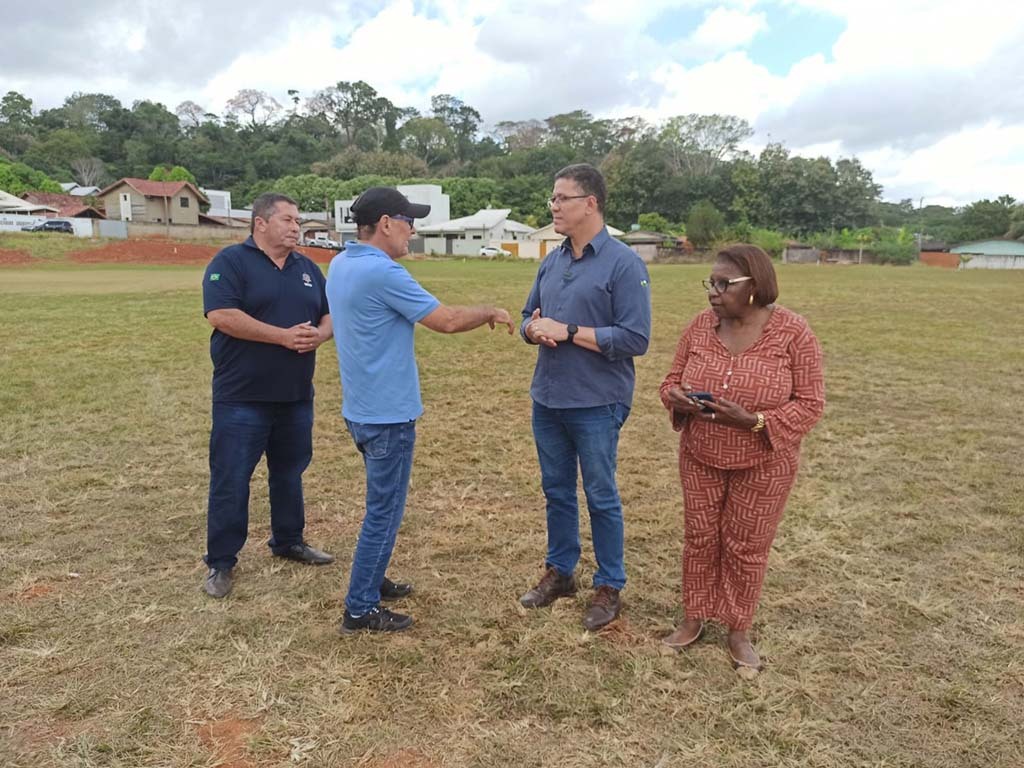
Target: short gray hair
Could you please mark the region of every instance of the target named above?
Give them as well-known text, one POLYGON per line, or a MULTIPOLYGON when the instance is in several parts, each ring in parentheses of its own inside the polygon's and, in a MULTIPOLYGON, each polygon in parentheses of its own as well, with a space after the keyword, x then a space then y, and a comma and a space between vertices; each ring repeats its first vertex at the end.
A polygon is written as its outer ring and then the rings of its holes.
POLYGON ((253 202, 252 209, 252 218, 250 231, 254 233, 255 221, 256 218, 260 218, 267 222, 274 213, 278 203, 286 203, 298 207, 295 200, 283 194, 270 192, 259 195, 253 202))

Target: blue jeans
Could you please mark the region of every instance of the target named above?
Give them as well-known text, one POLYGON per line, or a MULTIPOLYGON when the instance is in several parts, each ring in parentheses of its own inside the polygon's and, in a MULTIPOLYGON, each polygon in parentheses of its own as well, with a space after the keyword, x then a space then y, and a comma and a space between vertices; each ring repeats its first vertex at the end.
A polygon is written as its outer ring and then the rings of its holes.
POLYGON ((577 494, 577 465, 581 472, 591 523, 593 542, 598 569, 593 579, 594 587, 605 585, 621 590, 626 582, 624 562, 624 526, 622 508, 616 482, 617 448, 619 433, 629 414, 629 407, 621 403, 585 408, 551 409, 534 401, 532 421, 546 501, 548 544, 546 564, 567 576, 573 574, 580 557, 580 545, 577 494))
POLYGON ((366 510, 354 554, 349 586, 345 604, 350 615, 360 616, 377 607, 380 601, 380 588, 386 574, 404 512, 412 466, 415 440, 415 421, 390 424, 367 424, 352 422, 346 419, 346 424, 356 446, 363 457, 366 474, 366 510))
POLYGON ((267 458, 272 537, 267 543, 276 554, 303 540, 304 514, 302 475, 312 458, 313 401, 282 403, 242 402, 213 402, 209 456, 210 482, 207 523, 207 553, 204 559, 211 568, 230 569, 237 563, 237 555, 247 539, 249 489, 253 471, 265 452, 267 458))

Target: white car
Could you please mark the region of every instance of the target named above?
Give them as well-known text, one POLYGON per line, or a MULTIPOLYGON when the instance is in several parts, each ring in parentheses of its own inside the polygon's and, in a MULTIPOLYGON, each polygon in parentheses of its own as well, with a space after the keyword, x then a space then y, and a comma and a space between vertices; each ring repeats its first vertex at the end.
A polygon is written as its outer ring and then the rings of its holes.
POLYGON ((493 258, 500 256, 506 257, 513 255, 510 251, 493 246, 481 246, 479 253, 480 257, 493 258))

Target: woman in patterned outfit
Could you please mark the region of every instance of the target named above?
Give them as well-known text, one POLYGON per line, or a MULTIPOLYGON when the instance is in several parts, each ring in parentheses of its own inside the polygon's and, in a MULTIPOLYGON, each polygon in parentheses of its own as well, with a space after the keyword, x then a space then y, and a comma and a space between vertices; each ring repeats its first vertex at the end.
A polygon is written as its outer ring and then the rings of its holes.
POLYGON ((801 440, 819 420, 825 405, 821 348, 803 317, 774 303, 779 291, 770 258, 757 246, 740 244, 721 250, 705 283, 710 308, 697 315, 682 333, 671 368, 660 387, 661 400, 671 415, 673 428, 680 432, 679 465, 684 497, 683 600, 686 618, 663 643, 681 649, 699 640, 706 620, 718 620, 729 628, 728 647, 735 666, 760 669, 760 659, 750 640, 749 633, 764 579, 769 551, 797 470, 801 440), (703 405, 689 394, 709 391, 715 399, 703 405))

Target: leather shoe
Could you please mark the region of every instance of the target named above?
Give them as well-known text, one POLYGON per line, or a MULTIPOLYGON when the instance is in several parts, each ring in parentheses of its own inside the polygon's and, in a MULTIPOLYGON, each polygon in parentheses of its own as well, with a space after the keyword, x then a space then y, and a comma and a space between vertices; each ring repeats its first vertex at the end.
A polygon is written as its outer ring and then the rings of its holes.
POLYGON ((364 615, 355 618, 346 610, 341 624, 338 629, 340 634, 351 634, 362 631, 377 632, 396 632, 405 630, 413 625, 412 617, 387 610, 379 607, 375 607, 364 615))
POLYGON ((380 590, 381 600, 389 601, 404 598, 413 593, 413 585, 408 583, 396 583, 385 577, 381 585, 380 590))
POLYGON ((596 631, 606 626, 618 617, 621 609, 621 603, 618 590, 606 585, 596 587, 594 596, 589 607, 584 616, 583 623, 585 628, 590 631, 596 631))
POLYGON ((211 568, 204 582, 204 590, 211 597, 219 599, 226 597, 232 589, 233 583, 233 569, 221 569, 211 568))
POLYGON ((553 567, 549 567, 540 581, 535 587, 524 594, 520 599, 520 603, 527 608, 537 608, 549 605, 559 598, 575 595, 577 591, 577 583, 574 575, 564 576, 553 567))
POLYGON ((292 545, 285 550, 280 552, 274 552, 275 556, 284 558, 307 564, 318 565, 322 565, 329 564, 334 562, 334 557, 329 554, 314 548, 304 542, 292 545))

